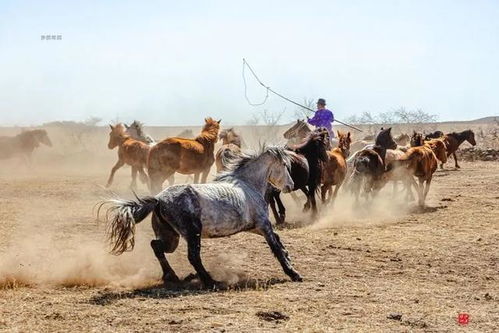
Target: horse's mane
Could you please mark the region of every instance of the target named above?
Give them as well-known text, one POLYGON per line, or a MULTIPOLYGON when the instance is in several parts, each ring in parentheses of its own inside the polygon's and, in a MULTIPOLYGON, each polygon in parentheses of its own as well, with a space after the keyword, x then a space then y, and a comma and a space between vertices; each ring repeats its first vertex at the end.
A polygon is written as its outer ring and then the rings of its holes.
POLYGON ((145 134, 143 128, 143 123, 137 120, 134 120, 130 126, 130 127, 135 128, 136 131, 138 136, 143 137, 145 137, 145 134))
POLYGON ((250 153, 242 152, 236 157, 228 162, 226 166, 227 167, 227 171, 220 172, 215 178, 214 181, 224 181, 233 179, 239 173, 243 170, 250 164, 258 159, 262 155, 268 152, 276 158, 284 163, 289 167, 291 162, 292 155, 281 146, 265 146, 260 149, 260 151, 255 153, 250 153))
POLYGON ((197 141, 203 142, 204 141, 213 142, 211 143, 216 142, 218 134, 219 129, 219 125, 217 121, 211 118, 206 118, 205 120, 206 122, 201 132, 195 139, 197 141))

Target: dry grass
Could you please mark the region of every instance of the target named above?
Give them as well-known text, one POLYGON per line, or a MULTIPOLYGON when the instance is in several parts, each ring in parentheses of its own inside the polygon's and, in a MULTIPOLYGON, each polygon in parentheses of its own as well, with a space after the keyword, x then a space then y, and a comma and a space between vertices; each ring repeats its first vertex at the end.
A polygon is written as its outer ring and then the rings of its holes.
MULTIPOLYGON (((427 203, 429 207, 422 211, 411 205, 407 208, 391 198, 387 188, 382 194, 386 199, 369 211, 352 210, 349 200, 340 198, 335 209, 324 211, 319 223, 313 226, 278 231, 295 265, 305 279, 303 283, 293 283, 285 276, 262 238, 251 234, 242 234, 228 238, 203 241, 203 259, 214 277, 229 283, 230 289, 216 292, 202 290, 196 280, 176 287, 164 288, 159 284, 160 269, 149 246, 152 233, 148 219, 137 227, 137 245, 135 251, 116 258, 107 254, 103 234, 104 227, 96 221, 91 209, 107 192, 99 186, 105 182, 109 166, 91 169, 88 165, 48 167, 30 171, 14 168, 16 162, 10 161, 0 169, 0 331, 43 332, 87 331, 110 332, 149 331, 216 331, 245 332, 262 330, 317 332, 342 330, 353 331, 457 331, 457 313, 468 312, 472 318, 467 328, 477 332, 494 331, 499 320, 499 286, 497 273, 499 269, 499 164, 495 162, 462 163, 462 170, 437 171, 427 203), (386 318, 395 312, 402 315, 400 320, 386 318)), ((171 257, 172 265, 182 277, 193 271, 187 261, 184 243, 171 257)), ((118 171, 114 191, 129 198, 129 169, 118 171)), ((289 201, 289 222, 298 224, 307 220, 289 201)))

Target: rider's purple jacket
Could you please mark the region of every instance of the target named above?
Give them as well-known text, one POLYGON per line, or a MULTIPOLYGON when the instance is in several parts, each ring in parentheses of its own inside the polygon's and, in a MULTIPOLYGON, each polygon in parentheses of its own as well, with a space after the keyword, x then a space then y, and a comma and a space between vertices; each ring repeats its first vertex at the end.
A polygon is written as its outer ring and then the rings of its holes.
POLYGON ((312 118, 308 119, 308 123, 316 127, 325 127, 328 131, 331 137, 335 137, 332 131, 332 123, 334 120, 334 116, 332 112, 330 110, 326 109, 319 109, 321 110, 317 110, 312 118))

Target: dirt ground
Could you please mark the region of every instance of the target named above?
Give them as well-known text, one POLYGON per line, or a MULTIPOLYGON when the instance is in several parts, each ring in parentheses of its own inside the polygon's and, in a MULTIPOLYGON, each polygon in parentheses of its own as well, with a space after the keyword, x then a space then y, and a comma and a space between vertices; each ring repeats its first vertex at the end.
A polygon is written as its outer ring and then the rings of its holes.
MULTIPOLYGON (((75 163, 68 167, 48 167, 29 169, 13 160, 0 165, 0 331, 17 332, 64 332, 68 331, 113 332, 169 331, 176 332, 204 331, 221 332, 288 331, 310 332, 349 331, 498 331, 499 313, 499 162, 461 162, 461 170, 454 170, 452 160, 444 171, 437 170, 424 211, 391 196, 391 185, 384 189, 380 199, 370 207, 354 208, 350 199, 342 192, 334 208, 321 208, 320 221, 310 226, 300 226, 310 220, 286 197, 290 227, 278 232, 289 252, 294 265, 304 278, 302 283, 290 282, 262 238, 252 234, 240 234, 229 238, 203 240, 202 256, 207 267, 216 279, 224 281, 229 285, 229 290, 215 291, 202 290, 196 280, 165 289, 160 282, 160 268, 149 245, 152 235, 149 219, 138 225, 135 251, 116 257, 108 254, 104 236, 105 226, 96 220, 95 204, 112 194, 102 188, 116 152, 107 152, 111 157, 97 168, 91 163, 75 163), (459 313, 467 313, 471 317, 468 325, 460 327, 457 322, 459 313)), ((182 278, 194 271, 187 261, 185 244, 181 243, 177 252, 169 257, 173 267, 182 278)), ((112 190, 122 197, 132 197, 129 188, 129 168, 118 171, 112 190)), ((140 193, 146 195, 146 188, 142 185, 140 193)))

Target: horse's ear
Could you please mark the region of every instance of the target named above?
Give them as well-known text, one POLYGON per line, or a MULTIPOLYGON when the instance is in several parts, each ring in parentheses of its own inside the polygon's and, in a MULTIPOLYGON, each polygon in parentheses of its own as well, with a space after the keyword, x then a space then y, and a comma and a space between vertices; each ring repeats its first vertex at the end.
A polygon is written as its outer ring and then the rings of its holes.
POLYGON ((390 126, 387 130, 388 133, 390 133, 392 128, 390 126))
POLYGON ((219 125, 221 123, 221 119, 220 118, 217 122, 219 125))
POLYGON ((380 130, 383 131, 384 129, 382 126, 380 130))
POLYGON ((347 134, 347 138, 350 138, 351 137, 351 133, 349 131, 347 134))
POLYGON ((114 130, 114 126, 110 124, 109 125, 111 130, 114 130))
POLYGON ((129 129, 131 127, 125 123, 124 125, 126 129, 129 129))

